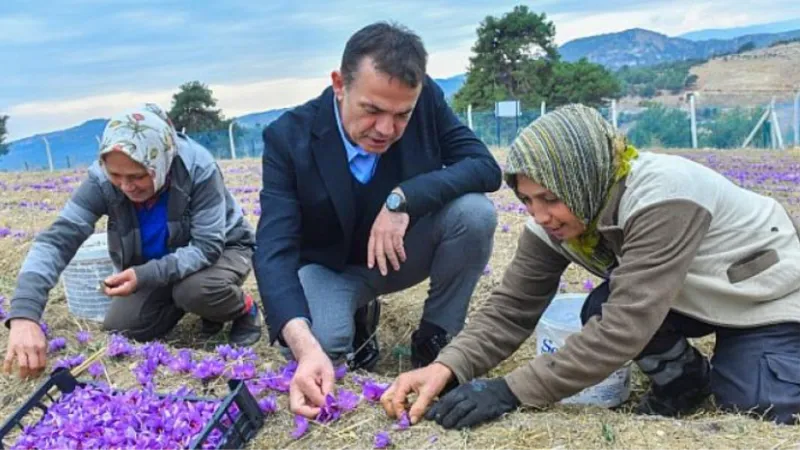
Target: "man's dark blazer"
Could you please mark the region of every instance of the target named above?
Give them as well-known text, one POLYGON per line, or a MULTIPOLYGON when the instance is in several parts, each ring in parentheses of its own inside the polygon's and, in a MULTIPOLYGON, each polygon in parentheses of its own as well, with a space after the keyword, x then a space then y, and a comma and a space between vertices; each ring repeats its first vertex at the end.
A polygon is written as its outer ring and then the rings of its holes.
MULTIPOLYGON (((263 188, 260 195, 261 213, 257 231, 257 246, 253 259, 254 269, 270 332, 270 342, 275 342, 286 322, 297 317, 311 319, 306 299, 297 273, 304 264, 317 263, 340 272, 346 266, 357 222, 351 175, 342 138, 337 126, 333 105, 333 90, 329 87, 317 98, 286 112, 263 130, 263 188)), ((409 215, 414 219, 437 210, 458 197, 471 192, 489 192, 497 190, 501 183, 501 170, 485 145, 453 113, 446 102, 442 91, 431 78, 426 77, 421 93, 403 136, 380 157, 375 177, 369 186, 384 191, 375 193, 382 202, 393 188, 400 186, 407 199, 409 215)))

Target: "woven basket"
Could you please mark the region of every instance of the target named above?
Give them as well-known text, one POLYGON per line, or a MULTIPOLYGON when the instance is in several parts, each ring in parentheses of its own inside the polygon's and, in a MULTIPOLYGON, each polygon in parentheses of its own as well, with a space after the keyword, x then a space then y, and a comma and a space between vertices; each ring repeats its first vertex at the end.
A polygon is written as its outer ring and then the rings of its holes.
POLYGON ((114 273, 115 269, 108 253, 107 238, 107 233, 96 233, 85 241, 62 274, 62 280, 66 296, 69 312, 78 317, 99 322, 103 321, 112 299, 99 291, 98 287, 103 280, 114 273))

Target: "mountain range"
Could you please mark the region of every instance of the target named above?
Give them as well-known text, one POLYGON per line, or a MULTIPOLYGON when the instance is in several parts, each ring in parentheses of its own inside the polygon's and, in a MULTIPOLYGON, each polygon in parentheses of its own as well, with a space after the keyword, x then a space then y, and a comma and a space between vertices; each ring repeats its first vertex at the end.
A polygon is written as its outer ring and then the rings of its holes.
MULTIPOLYGON (((706 59, 718 55, 735 52, 745 44, 752 43, 757 49, 779 41, 800 39, 800 19, 767 24, 727 29, 699 30, 676 37, 671 37, 644 29, 632 29, 620 32, 581 38, 566 43, 558 49, 565 61, 575 61, 584 58, 613 70, 626 66, 643 66, 679 60, 696 59, 706 59)), ((0 158, 0 170, 15 170, 30 169, 48 167, 43 136, 49 141, 55 168, 64 168, 68 165, 84 165, 93 160, 97 149, 97 136, 101 135, 107 119, 94 119, 71 128, 21 139, 10 143, 10 152, 0 158)), ((290 108, 282 108, 248 114, 234 119, 238 125, 248 128, 260 128, 274 120, 290 108)), ((449 98, 465 83, 466 74, 462 74, 449 78, 435 80, 449 98)))
MULTIPOLYGON (((679 37, 671 37, 651 31, 637 28, 617 33, 606 34, 577 39, 569 42, 558 48, 562 58, 567 61, 576 61, 582 58, 602 65, 609 69, 614 70, 627 66, 646 66, 680 60, 703 60, 726 54, 734 53, 743 46, 751 43, 757 48, 767 47, 775 42, 800 39, 800 29, 775 33, 748 34, 726 39, 693 40, 679 37)), ((707 31, 697 35, 713 35, 715 31, 707 31)))

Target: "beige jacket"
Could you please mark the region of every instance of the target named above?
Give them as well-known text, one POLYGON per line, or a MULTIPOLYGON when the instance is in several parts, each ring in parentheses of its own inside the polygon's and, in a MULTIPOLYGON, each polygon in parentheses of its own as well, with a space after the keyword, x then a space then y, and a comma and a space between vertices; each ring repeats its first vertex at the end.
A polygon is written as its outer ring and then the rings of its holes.
MULTIPOLYGON (((554 354, 541 355, 505 376, 510 388, 525 406, 544 406, 574 394, 602 380, 641 352, 672 309, 708 323, 736 327, 747 327, 787 321, 800 322, 800 241, 796 226, 784 208, 775 200, 744 190, 712 170, 681 157, 643 152, 633 163, 630 175, 614 187, 608 204, 601 213, 597 229, 618 258, 618 265, 610 276, 611 297, 604 306, 602 318, 593 317, 554 354)), ((529 222, 520 238, 518 248, 502 282, 462 332, 440 354, 437 360, 452 369, 461 383, 481 375, 511 355, 531 335, 539 319, 557 291, 560 277, 572 258, 535 223, 529 222)))

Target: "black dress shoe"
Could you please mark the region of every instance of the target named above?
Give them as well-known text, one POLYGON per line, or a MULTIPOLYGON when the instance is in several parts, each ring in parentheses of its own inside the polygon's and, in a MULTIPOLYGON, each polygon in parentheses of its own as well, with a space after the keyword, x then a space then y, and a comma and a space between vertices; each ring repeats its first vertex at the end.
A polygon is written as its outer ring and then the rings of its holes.
POLYGON ((373 371, 379 360, 380 354, 380 349, 376 332, 380 316, 380 303, 379 298, 375 300, 357 310, 354 317, 355 323, 355 332, 353 342, 353 352, 347 356, 347 363, 350 370, 355 370, 362 369, 368 371, 373 371))
POLYGON ((419 329, 412 333, 411 341, 411 359, 412 367, 416 369, 427 366, 437 358, 440 351, 449 344, 452 339, 444 330, 434 325, 423 322, 419 329))

